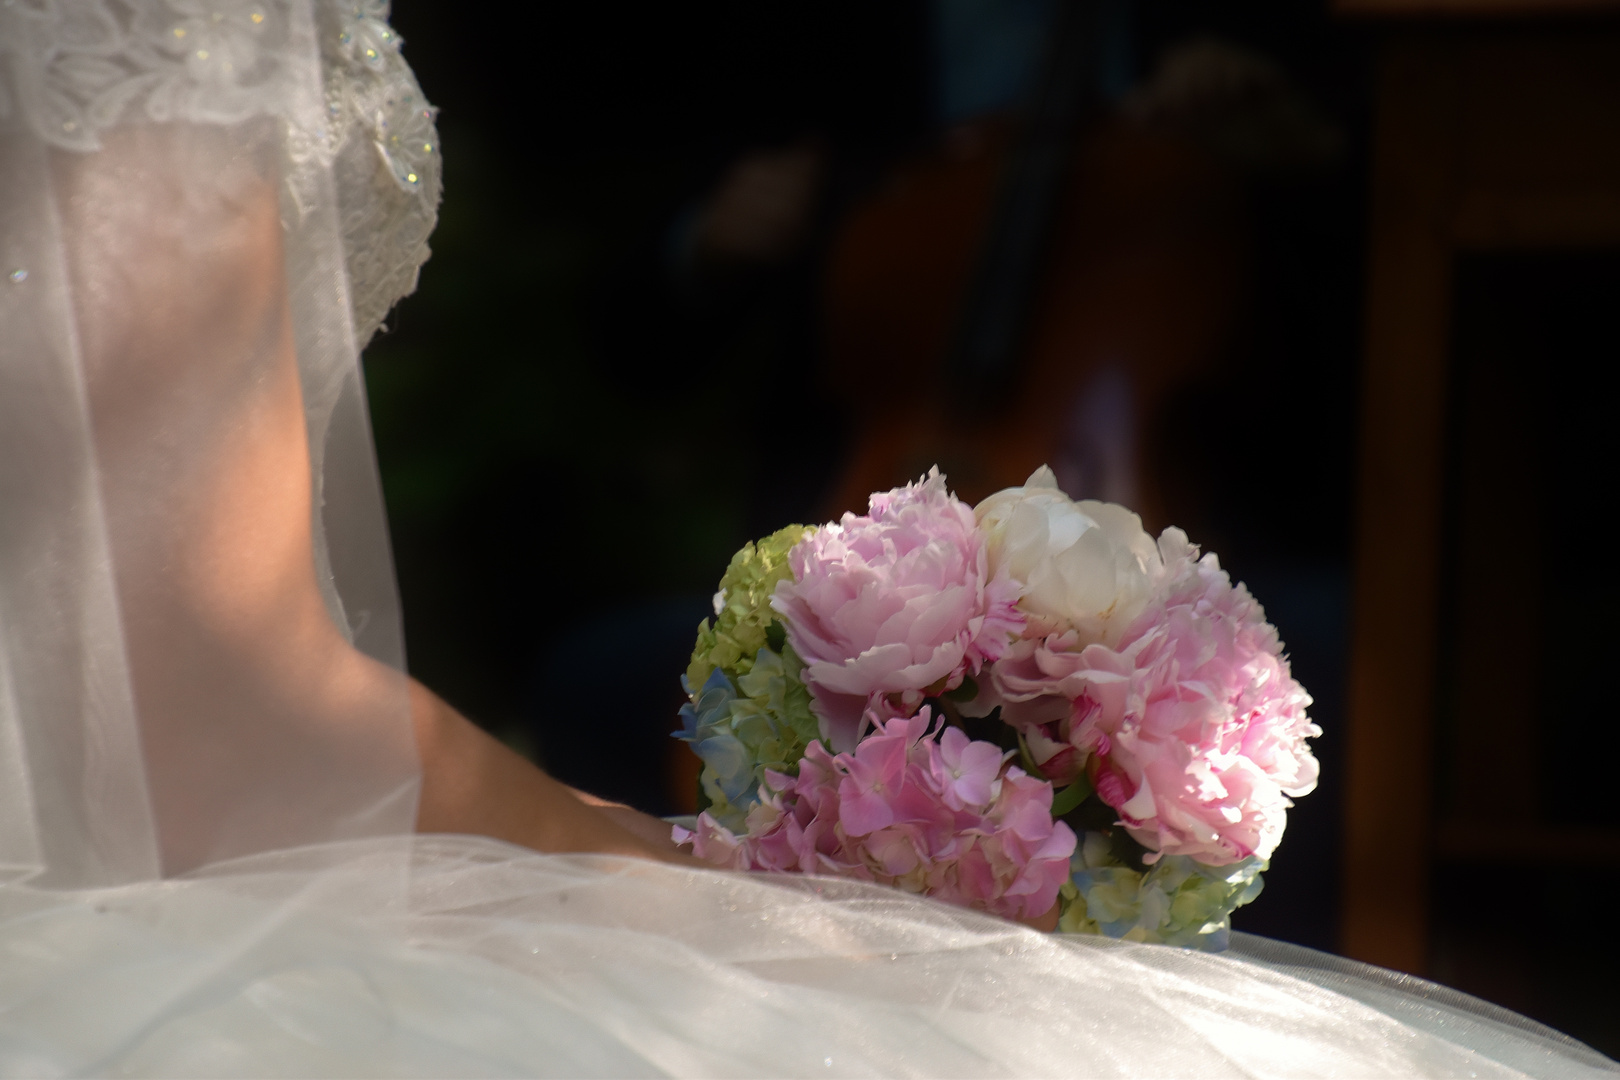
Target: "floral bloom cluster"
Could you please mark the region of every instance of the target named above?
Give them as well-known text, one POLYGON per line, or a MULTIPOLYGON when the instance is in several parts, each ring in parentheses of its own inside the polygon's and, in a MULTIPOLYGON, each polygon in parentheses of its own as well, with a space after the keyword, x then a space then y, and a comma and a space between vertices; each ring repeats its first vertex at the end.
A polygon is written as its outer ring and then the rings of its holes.
POLYGON ((1044 467, 1021 488, 1006 489, 971 509, 950 494, 936 469, 917 483, 872 496, 868 511, 819 528, 790 527, 738 552, 721 583, 714 623, 704 622, 685 681, 690 698, 679 733, 703 760, 701 813, 694 829, 675 832, 702 857, 734 868, 833 874, 877 881, 1011 917, 1037 919, 1059 906, 1062 929, 1206 948, 1223 948, 1231 911, 1259 894, 1260 876, 1281 838, 1291 800, 1315 787, 1318 767, 1304 740, 1320 733, 1307 716, 1310 698, 1292 677, 1277 634, 1248 592, 1173 527, 1154 541, 1131 511, 1111 504, 1069 499, 1044 467))
POLYGON ((690 834, 696 855, 732 868, 831 874, 883 883, 1016 918, 1036 918, 1051 909, 1068 877, 1076 839, 1069 827, 1051 816, 1051 786, 1028 775, 993 744, 972 741, 953 726, 936 731, 927 705, 915 717, 878 720, 853 752, 831 755, 818 740, 810 744, 795 777, 769 772, 764 799, 748 814, 744 838, 714 824, 690 834))

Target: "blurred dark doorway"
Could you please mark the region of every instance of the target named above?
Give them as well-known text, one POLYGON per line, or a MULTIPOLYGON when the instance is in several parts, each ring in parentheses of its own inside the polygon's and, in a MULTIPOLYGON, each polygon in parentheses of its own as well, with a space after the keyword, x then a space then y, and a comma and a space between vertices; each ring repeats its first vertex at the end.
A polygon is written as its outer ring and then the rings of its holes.
POLYGON ((1620 811, 1611 764, 1620 758, 1620 735, 1606 678, 1620 645, 1620 627, 1611 616, 1620 602, 1620 578, 1604 567, 1606 504, 1619 485, 1610 370, 1620 361, 1620 250, 1465 256, 1456 269, 1441 645, 1431 974, 1442 982, 1507 1006, 1582 1038, 1610 1055, 1620 1052, 1620 984, 1592 976, 1620 967, 1620 944, 1590 922, 1607 897, 1620 894, 1620 811))

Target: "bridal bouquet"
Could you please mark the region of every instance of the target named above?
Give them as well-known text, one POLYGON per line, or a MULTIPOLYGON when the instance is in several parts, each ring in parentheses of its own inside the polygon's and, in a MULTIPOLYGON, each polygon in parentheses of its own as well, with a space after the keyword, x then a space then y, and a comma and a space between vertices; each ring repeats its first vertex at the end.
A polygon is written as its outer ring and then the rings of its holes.
POLYGON ((731 560, 686 671, 682 737, 702 760, 700 813, 693 828, 676 827, 675 838, 706 860, 732 868, 839 875, 883 883, 1014 918, 1038 919, 1060 904, 1060 929, 1212 949, 1225 947, 1231 911, 1256 897, 1293 797, 1313 789, 1319 769, 1304 740, 1320 733, 1307 717, 1308 695, 1291 676, 1281 643, 1257 601, 1175 528, 1152 540, 1136 515, 1117 505, 1068 499, 1044 467, 1026 482, 970 507, 953 497, 937 469, 915 484, 871 496, 868 512, 816 528, 793 525, 745 547, 731 560))

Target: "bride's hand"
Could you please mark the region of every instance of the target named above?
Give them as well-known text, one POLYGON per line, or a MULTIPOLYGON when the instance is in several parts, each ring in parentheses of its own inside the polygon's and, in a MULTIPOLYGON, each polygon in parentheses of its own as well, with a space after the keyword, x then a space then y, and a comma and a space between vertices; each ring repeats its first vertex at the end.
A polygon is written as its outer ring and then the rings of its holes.
POLYGON ((581 802, 607 817, 621 828, 661 851, 679 855, 683 854, 673 841, 669 823, 624 804, 606 800, 579 790, 570 788, 571 793, 581 802))

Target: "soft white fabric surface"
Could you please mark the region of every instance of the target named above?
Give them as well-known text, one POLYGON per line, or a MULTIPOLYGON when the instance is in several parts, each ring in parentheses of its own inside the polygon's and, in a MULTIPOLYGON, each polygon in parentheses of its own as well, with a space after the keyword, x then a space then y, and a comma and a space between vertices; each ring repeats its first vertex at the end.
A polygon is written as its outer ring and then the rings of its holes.
POLYGON ((359 841, 263 855, 181 879, 75 893, 0 888, 0 1074, 534 1076, 716 1075, 1319 1076, 1611 1076, 1604 1059, 1547 1031, 1460 999, 1436 1001, 1349 964, 1337 972, 1310 969, 1310 954, 1286 950, 1263 961, 1083 938, 1047 937, 1008 923, 857 883, 734 876, 607 858, 541 856, 476 838, 433 837, 407 841, 359 841))

